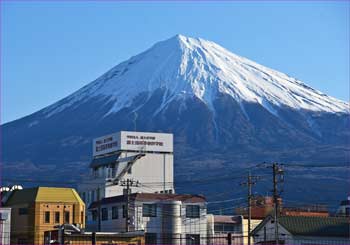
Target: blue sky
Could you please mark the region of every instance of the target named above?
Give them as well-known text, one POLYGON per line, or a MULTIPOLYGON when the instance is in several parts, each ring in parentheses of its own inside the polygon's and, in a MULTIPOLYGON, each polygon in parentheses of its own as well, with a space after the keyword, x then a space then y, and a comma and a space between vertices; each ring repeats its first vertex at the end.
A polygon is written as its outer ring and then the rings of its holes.
POLYGON ((267 66, 286 73, 303 81, 314 88, 340 99, 349 101, 349 11, 350 5, 349 1, 311 2, 236 2, 126 2, 111 1, 101 2, 69 2, 1 1, 1 123, 6 122, 22 117, 38 110, 66 96, 90 82, 118 63, 148 48, 157 41, 163 40, 180 33, 188 36, 199 37, 214 41, 235 53, 267 66))

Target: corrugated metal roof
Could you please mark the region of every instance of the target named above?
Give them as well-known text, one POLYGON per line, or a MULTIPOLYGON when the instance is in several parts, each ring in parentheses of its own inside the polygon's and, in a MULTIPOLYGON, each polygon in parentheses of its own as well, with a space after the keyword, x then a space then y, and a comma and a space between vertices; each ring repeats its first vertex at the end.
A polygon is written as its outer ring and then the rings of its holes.
POLYGON ((279 218, 279 223, 284 227, 291 233, 295 235, 312 236, 326 236, 345 237, 349 237, 350 223, 346 218, 334 217, 321 217, 289 216, 284 216, 279 218))
MULTIPOLYGON (((339 217, 319 217, 297 216, 281 216, 278 220, 279 224, 285 228, 289 232, 293 235, 306 236, 316 236, 325 237, 323 236, 332 237, 349 237, 350 233, 350 222, 347 218, 339 217)), ((255 234, 266 225, 266 223, 273 219, 272 216, 268 216, 254 229, 252 233, 255 234)))
POLYGON ((95 158, 93 159, 89 166, 91 168, 93 168, 106 165, 113 163, 115 163, 118 159, 121 153, 116 153, 118 154, 115 154, 107 156, 95 158))
POLYGON ((36 202, 78 202, 83 203, 81 199, 74 189, 70 188, 63 188, 43 187, 39 187, 39 190, 36 197, 36 202))
POLYGON ((39 202, 68 202, 66 203, 74 202, 78 202, 84 205, 84 203, 81 199, 78 194, 74 189, 70 188, 43 187, 37 187, 35 188, 31 188, 15 191, 10 197, 6 203, 6 206, 10 206, 16 204, 30 203, 39 202))

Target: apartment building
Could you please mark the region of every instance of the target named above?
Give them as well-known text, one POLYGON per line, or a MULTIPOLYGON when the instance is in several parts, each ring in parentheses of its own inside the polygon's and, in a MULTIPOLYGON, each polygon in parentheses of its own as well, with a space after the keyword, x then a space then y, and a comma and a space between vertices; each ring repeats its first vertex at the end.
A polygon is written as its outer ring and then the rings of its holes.
POLYGON ((203 196, 197 195, 163 194, 149 193, 137 193, 129 195, 128 199, 126 195, 105 198, 90 205, 88 215, 88 224, 97 230, 105 232, 140 231, 145 231, 146 244, 206 244, 207 230, 207 216, 206 200, 203 196))

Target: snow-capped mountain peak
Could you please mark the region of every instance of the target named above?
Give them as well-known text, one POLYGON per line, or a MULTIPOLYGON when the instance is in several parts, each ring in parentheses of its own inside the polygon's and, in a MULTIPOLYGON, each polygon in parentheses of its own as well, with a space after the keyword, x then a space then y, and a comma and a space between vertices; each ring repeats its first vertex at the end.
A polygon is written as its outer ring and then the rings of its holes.
POLYGON ((67 107, 94 97, 100 98, 102 97, 113 104, 108 113, 116 112, 125 107, 130 105, 133 99, 141 93, 146 92, 150 94, 157 89, 161 88, 166 90, 167 92, 160 109, 173 100, 182 97, 196 96, 211 108, 213 101, 220 94, 228 94, 238 102, 245 102, 258 103, 275 115, 278 107, 288 107, 293 109, 326 112, 342 112, 349 113, 349 104, 326 95, 285 74, 263 66, 247 59, 234 54, 216 43, 199 38, 192 38, 181 35, 177 35, 169 39, 157 43, 149 49, 116 66, 99 78, 65 99, 47 108, 45 113, 49 116, 67 107))

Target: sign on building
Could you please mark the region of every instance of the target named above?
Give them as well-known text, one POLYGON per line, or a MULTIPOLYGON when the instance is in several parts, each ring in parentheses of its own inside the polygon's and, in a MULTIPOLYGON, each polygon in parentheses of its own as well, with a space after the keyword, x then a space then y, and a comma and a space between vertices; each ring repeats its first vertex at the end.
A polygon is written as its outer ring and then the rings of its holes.
POLYGON ((150 152, 173 152, 173 134, 156 133, 142 132, 136 132, 122 131, 120 132, 111 134, 97 138, 93 140, 93 156, 101 155, 121 150, 137 151, 150 152))

